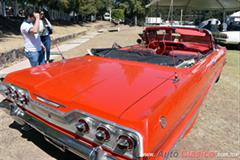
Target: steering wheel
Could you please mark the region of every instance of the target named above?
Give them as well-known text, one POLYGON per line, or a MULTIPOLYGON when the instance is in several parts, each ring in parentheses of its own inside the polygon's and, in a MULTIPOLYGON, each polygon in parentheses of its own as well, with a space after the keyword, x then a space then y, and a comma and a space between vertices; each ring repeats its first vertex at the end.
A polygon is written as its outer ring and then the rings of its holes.
POLYGON ((157 47, 157 43, 156 42, 158 41, 152 41, 148 44, 148 48, 152 49, 156 49, 157 47))
POLYGON ((166 45, 164 41, 153 41, 148 44, 148 48, 154 49, 155 50, 157 54, 163 54, 166 50, 166 45))

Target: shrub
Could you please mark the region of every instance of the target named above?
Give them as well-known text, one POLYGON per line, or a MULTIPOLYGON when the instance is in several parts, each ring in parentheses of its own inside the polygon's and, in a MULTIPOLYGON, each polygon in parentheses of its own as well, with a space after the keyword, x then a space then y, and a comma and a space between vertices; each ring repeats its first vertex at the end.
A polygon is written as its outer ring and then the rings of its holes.
POLYGON ((113 9, 112 12, 112 19, 119 20, 123 20, 124 18, 124 10, 122 9, 113 9))

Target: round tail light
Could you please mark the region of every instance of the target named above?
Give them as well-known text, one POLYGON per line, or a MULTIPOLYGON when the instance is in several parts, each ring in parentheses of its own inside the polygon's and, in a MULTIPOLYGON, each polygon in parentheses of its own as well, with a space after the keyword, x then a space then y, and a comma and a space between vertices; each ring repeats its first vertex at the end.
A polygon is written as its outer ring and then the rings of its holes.
POLYGON ((83 134, 84 133, 88 132, 89 130, 89 126, 87 122, 84 120, 82 119, 81 118, 76 126, 77 129, 79 133, 83 134))
POLYGON ((108 130, 106 128, 102 127, 98 127, 96 134, 97 135, 95 135, 97 140, 102 142, 105 141, 109 140, 110 138, 110 134, 108 130))
POLYGON ((6 88, 4 91, 4 94, 7 96, 9 96, 11 92, 10 88, 6 88))
POLYGON ((15 99, 13 100, 17 100, 18 96, 17 89, 15 87, 11 86, 9 88, 9 94, 10 98, 15 99))
POLYGON ((122 150, 129 150, 133 149, 134 145, 134 140, 130 137, 125 135, 121 135, 121 137, 120 135, 117 141, 117 147, 122 150))
POLYGON ((18 99, 19 103, 24 105, 28 103, 29 102, 29 98, 28 100, 26 93, 22 90, 18 90, 18 99))

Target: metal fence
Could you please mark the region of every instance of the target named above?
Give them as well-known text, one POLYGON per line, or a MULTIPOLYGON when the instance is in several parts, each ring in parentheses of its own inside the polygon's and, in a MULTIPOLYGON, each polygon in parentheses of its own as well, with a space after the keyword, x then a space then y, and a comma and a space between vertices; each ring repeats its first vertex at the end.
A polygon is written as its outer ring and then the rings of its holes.
POLYGON ((49 16, 51 20, 55 21, 55 20, 70 21, 71 20, 71 16, 69 14, 65 13, 62 11, 53 10, 49 10, 49 16))
MULTIPOLYGON (((25 5, 23 9, 20 4, 16 4, 18 5, 16 7, 12 6, 6 6, 4 2, 4 0, 0 0, 0 16, 16 16, 16 15, 20 17, 24 15, 19 14, 24 12, 22 12, 26 6, 25 5), (10 12, 9 12, 9 8, 10 8, 14 11, 10 12), (17 11, 16 11, 12 8, 16 8, 17 11), (16 13, 18 14, 13 14, 16 13)), ((69 21, 71 20, 71 16, 69 14, 65 13, 62 11, 57 10, 49 9, 48 15, 49 13, 49 18, 54 21, 69 21)), ((37 6, 33 6, 31 7, 35 7, 37 6)))

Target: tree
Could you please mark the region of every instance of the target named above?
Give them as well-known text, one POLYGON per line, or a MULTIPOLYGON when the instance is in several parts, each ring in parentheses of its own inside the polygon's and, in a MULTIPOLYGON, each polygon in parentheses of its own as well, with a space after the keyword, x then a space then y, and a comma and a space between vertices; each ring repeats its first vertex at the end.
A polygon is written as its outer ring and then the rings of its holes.
POLYGON ((79 12, 82 16, 95 15, 97 14, 96 1, 94 0, 80 0, 79 12))
POLYGON ((122 9, 113 9, 112 12, 112 18, 116 20, 123 20, 124 18, 124 10, 122 9))
POLYGON ((145 13, 146 9, 145 8, 145 4, 146 4, 150 1, 148 0, 120 0, 118 4, 119 8, 123 9, 125 10, 125 14, 127 18, 133 21, 133 16, 134 18, 135 24, 137 24, 137 19, 140 18, 145 17, 145 13))
POLYGON ((110 8, 113 8, 113 1, 111 0, 96 0, 96 3, 97 13, 100 17, 101 16, 106 12, 109 11, 110 8))

